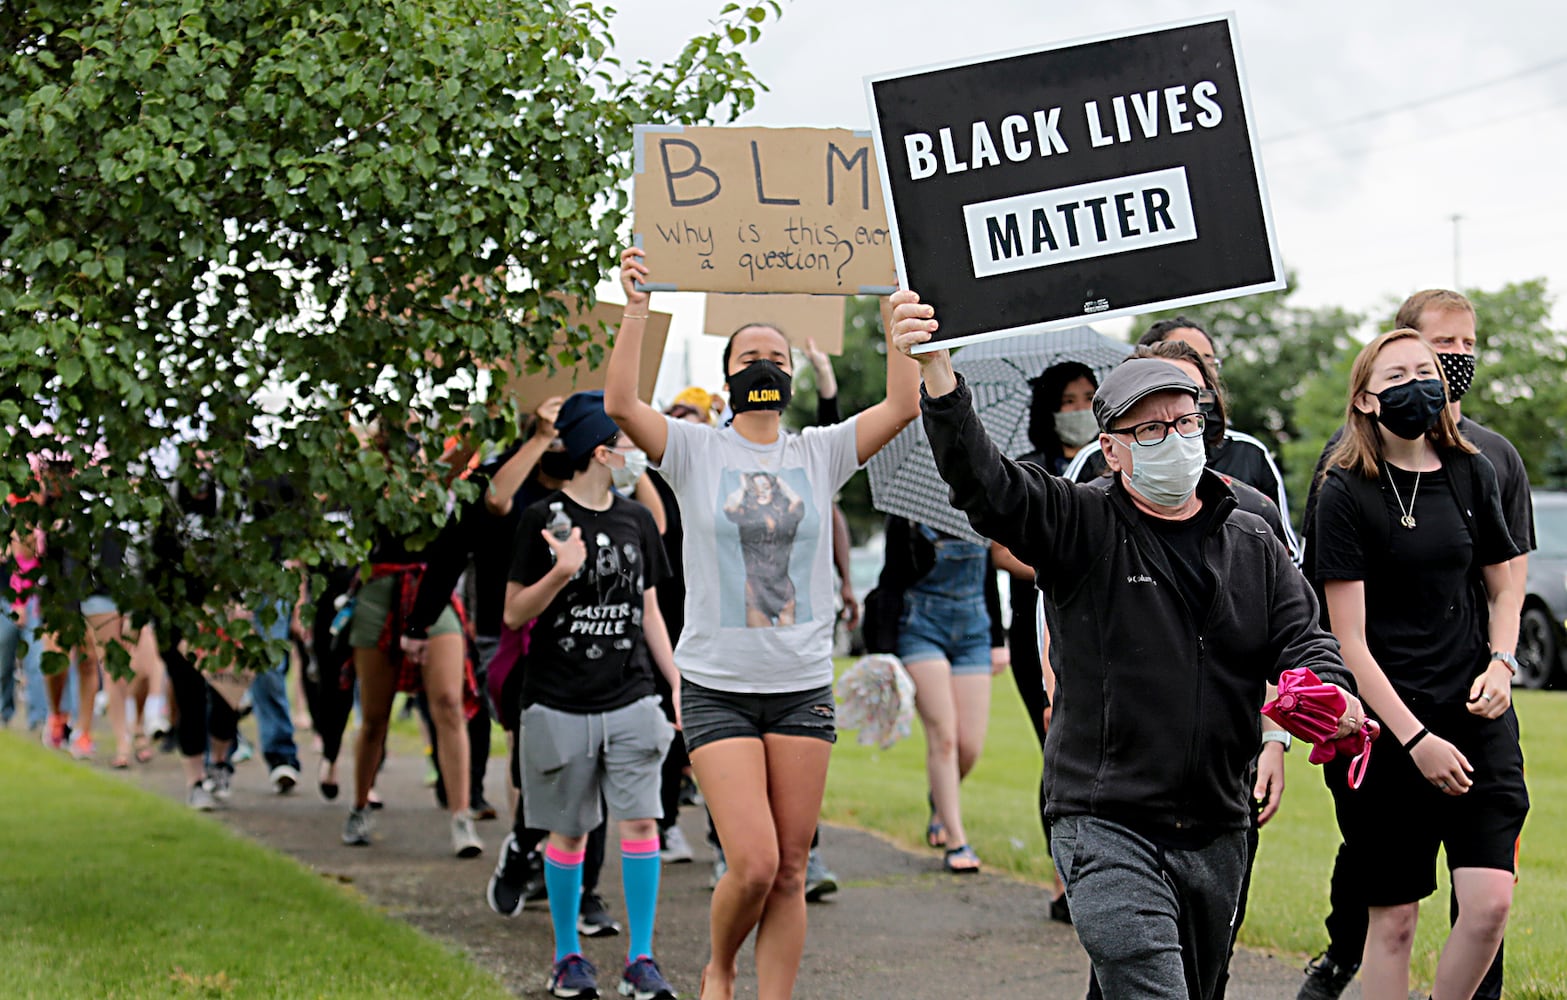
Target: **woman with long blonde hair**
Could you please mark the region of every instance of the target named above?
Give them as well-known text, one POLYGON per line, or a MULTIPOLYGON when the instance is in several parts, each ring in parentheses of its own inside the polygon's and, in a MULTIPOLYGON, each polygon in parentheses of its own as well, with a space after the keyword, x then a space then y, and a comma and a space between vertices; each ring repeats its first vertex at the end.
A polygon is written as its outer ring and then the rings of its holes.
POLYGON ((1343 760, 1326 769, 1345 843, 1368 880, 1369 928, 1361 972, 1366 1000, 1405 1000, 1419 901, 1435 891, 1437 847, 1444 846, 1460 913, 1442 951, 1432 995, 1440 1000, 1472 996, 1504 935, 1513 890, 1514 846, 1528 808, 1516 717, 1509 703, 1522 594, 1505 565, 1517 552, 1505 522, 1494 468, 1456 429, 1439 360, 1413 329, 1385 333, 1363 348, 1352 369, 1344 435, 1326 462, 1314 542, 1329 618, 1365 704, 1384 729, 1361 787, 1351 790, 1343 760))

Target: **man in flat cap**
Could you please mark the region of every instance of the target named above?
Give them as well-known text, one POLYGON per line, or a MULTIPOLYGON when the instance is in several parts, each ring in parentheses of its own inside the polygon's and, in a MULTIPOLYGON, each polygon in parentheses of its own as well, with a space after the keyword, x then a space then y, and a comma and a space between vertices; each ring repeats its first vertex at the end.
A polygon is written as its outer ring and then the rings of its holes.
MULTIPOLYGON (((1037 571, 1036 581, 1052 611, 1052 641, 1063 647, 1044 758, 1053 859, 1066 888, 1074 923, 1106 997, 1209 1000, 1225 963, 1245 862, 1244 834, 1250 817, 1248 766, 1259 750, 1264 684, 1290 668, 1305 666, 1346 691, 1339 735, 1357 731, 1365 717, 1334 639, 1319 627, 1315 596, 1263 519, 1238 509, 1234 495, 1216 474, 1204 470, 1203 417, 1196 403, 1198 386, 1165 360, 1129 359, 1104 378, 1093 401, 1103 452, 1114 477, 1081 486, 1001 455, 988 438, 946 350, 915 354, 922 367, 924 424, 953 505, 965 512, 976 531, 1002 544, 1037 571)), ((937 330, 934 310, 910 290, 894 295, 894 344, 909 353, 937 330)))

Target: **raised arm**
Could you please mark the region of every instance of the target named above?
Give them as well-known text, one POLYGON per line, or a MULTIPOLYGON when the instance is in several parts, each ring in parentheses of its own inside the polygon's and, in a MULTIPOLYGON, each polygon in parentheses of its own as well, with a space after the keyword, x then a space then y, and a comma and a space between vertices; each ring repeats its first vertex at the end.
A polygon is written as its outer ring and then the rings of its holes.
MULTIPOLYGON (((887 350, 886 399, 859 413, 856 425, 856 448, 858 461, 862 464, 898 435, 908 424, 919 418, 920 364, 907 353, 894 349, 895 323, 894 330, 886 331, 887 350)), ((901 292, 893 296, 894 306, 899 302, 898 295, 910 295, 914 293, 901 292)))
POLYGON ((638 282, 645 282, 649 274, 643 249, 632 247, 622 252, 620 278, 627 302, 607 367, 604 401, 606 413, 623 429, 656 466, 662 461, 667 443, 668 430, 665 418, 649 404, 638 397, 638 387, 643 339, 650 308, 650 293, 637 287, 638 282))
POLYGON ((535 432, 496 472, 491 480, 484 499, 486 508, 497 516, 504 516, 510 513, 515 495, 536 466, 549 445, 556 437, 554 422, 563 401, 562 396, 548 398, 536 411, 537 423, 535 432))

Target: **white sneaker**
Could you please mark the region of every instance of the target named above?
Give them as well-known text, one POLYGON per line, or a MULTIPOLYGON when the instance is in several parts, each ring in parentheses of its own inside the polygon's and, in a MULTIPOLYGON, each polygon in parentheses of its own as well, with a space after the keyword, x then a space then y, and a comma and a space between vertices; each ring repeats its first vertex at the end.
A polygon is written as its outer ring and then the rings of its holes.
POLYGON ((695 858, 692 849, 679 826, 672 826, 664 833, 664 846, 660 852, 661 861, 665 864, 689 863, 695 858))
POLYGON ((465 859, 477 857, 482 854, 482 843, 475 830, 473 817, 469 811, 464 811, 453 815, 451 821, 451 834, 454 853, 456 857, 465 859))
POLYGON ((194 810, 207 812, 217 809, 217 802, 207 788, 204 781, 200 781, 189 787, 187 798, 187 805, 194 810))
POLYGON ((346 821, 341 839, 344 844, 350 846, 369 846, 372 842, 373 819, 370 809, 366 807, 352 809, 346 821))
POLYGON ((300 775, 296 768, 288 764, 281 764, 271 769, 269 776, 276 794, 285 795, 292 791, 299 781, 300 775))

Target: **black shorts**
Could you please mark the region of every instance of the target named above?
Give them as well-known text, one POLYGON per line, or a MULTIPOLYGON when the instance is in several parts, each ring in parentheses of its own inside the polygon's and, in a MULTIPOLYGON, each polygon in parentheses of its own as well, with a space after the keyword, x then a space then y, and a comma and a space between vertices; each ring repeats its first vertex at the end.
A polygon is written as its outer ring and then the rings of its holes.
POLYGON ((836 740, 835 703, 831 686, 805 691, 768 694, 734 693, 704 687, 682 679, 682 730, 688 751, 693 754, 704 745, 726 739, 737 738, 759 739, 768 734, 812 737, 834 744, 836 740))
POLYGON ((1360 789, 1349 789, 1346 778, 1348 762, 1338 758, 1325 767, 1325 776, 1334 797, 1336 814, 1353 869, 1361 874, 1363 897, 1370 906, 1395 906, 1421 900, 1435 892, 1437 848, 1444 847, 1449 868, 1515 869, 1515 849, 1529 806, 1515 712, 1511 710, 1496 720, 1479 719, 1459 706, 1422 710, 1418 713, 1432 733, 1453 743, 1474 768, 1471 789, 1459 797, 1446 795, 1426 780, 1397 741, 1385 736, 1376 742, 1360 789))

